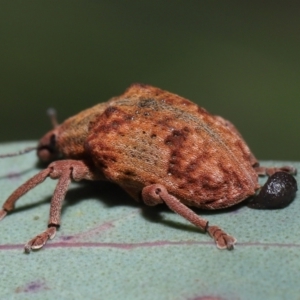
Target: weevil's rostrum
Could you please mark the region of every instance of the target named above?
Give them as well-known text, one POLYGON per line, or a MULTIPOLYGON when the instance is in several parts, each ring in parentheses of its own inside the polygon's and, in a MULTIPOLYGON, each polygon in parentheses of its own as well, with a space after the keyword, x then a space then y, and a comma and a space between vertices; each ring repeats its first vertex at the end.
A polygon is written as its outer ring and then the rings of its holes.
POLYGON ((171 209, 211 235, 219 248, 232 249, 237 240, 216 226, 210 226, 207 221, 194 213, 188 206, 192 206, 207 209, 220 209, 234 205, 255 194, 260 187, 258 183, 258 175, 269 175, 281 170, 293 174, 297 171, 293 167, 269 168, 260 167, 258 162, 236 128, 228 121, 218 116, 211 115, 204 109, 190 101, 179 96, 148 85, 134 84, 126 90, 124 94, 86 110, 68 119, 48 133, 40 141, 38 147, 38 155, 42 161, 54 161, 46 169, 35 176, 14 192, 5 203, 0 214, 0 219, 4 217, 8 211, 12 210, 18 198, 48 177, 59 180, 51 202, 49 228, 44 232, 28 242, 25 247, 26 251, 41 248, 49 238, 53 237, 60 222, 60 208, 70 181, 83 179, 112 181, 120 186, 138 201, 143 201, 150 206, 165 202, 171 209))

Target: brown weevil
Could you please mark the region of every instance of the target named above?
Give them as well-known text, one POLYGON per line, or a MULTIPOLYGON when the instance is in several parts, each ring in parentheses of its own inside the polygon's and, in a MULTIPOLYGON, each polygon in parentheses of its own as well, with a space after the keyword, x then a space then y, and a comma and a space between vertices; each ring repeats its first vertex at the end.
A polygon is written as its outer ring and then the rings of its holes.
POLYGON ((208 221, 194 213, 188 206, 192 206, 204 209, 221 209, 232 206, 255 194, 260 187, 258 183, 258 175, 269 175, 282 170, 293 174, 297 171, 292 167, 274 168, 261 167, 236 128, 228 121, 218 116, 211 115, 204 109, 190 101, 179 96, 148 85, 133 84, 122 95, 83 111, 59 125, 54 122, 54 129, 41 138, 37 147, 37 155, 42 162, 51 162, 48 167, 20 186, 5 202, 0 212, 0 219, 4 218, 7 213, 13 210, 16 200, 49 177, 58 180, 51 202, 48 226, 46 230, 29 241, 25 246, 25 251, 42 248, 46 241, 54 237, 59 226, 62 203, 71 181, 90 180, 104 180, 116 183, 136 200, 152 206, 163 203, 212 237, 220 249, 233 249, 236 239, 217 226, 210 226, 208 221))

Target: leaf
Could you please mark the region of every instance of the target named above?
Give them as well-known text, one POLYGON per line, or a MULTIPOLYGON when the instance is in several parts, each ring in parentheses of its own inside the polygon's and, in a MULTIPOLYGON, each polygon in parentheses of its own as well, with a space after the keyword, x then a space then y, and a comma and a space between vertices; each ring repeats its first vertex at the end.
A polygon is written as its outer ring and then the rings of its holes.
MULTIPOLYGON (((51 197, 56 182, 48 178, 44 183, 32 190, 17 202, 16 209, 0 222, 0 257, 1 261, 0 284, 0 295, 4 298, 9 295, 35 293, 44 299, 63 298, 88 298, 117 299, 198 299, 205 296, 214 299, 241 299, 276 298, 295 299, 300 293, 298 278, 300 266, 299 217, 300 206, 299 195, 287 208, 276 210, 252 210, 244 204, 222 211, 195 211, 236 237, 238 241, 234 251, 219 251, 208 235, 201 232, 182 218, 168 210, 165 206, 150 207, 137 203, 115 185, 104 183, 73 183, 68 192, 63 207, 61 227, 54 240, 48 242, 44 249, 27 255, 22 253, 25 242, 46 228, 48 219, 51 197)), ((2 202, 21 184, 40 170, 35 153, 29 153, 19 156, 0 160, 0 186, 2 202)), ((8 143, 0 145, 0 154, 16 151, 35 144, 35 142, 8 143)), ((290 164, 300 169, 300 163, 265 162, 264 165, 274 165, 278 166, 290 164)))

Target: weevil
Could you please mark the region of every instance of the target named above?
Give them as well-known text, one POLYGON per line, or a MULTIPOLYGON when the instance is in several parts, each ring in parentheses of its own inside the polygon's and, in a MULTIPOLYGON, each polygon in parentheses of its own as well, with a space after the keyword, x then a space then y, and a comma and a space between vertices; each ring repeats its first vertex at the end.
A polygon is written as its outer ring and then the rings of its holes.
POLYGON ((0 219, 4 218, 8 212, 12 211, 17 200, 23 195, 49 177, 58 180, 51 202, 48 228, 26 243, 25 251, 42 248, 48 240, 54 237, 60 225, 60 217, 62 204, 71 181, 90 180, 105 180, 115 183, 125 190, 134 200, 142 201, 147 205, 153 206, 164 203, 172 210, 211 236, 219 249, 233 249, 236 239, 217 226, 209 224, 207 220, 197 215, 190 207, 213 210, 226 208, 234 205, 255 194, 259 188, 258 175, 271 175, 279 170, 293 174, 297 171, 293 167, 271 168, 261 167, 238 131, 230 122, 219 116, 212 115, 194 103, 182 97, 149 85, 133 84, 122 95, 83 111, 60 124, 53 122, 54 128, 40 139, 37 148, 37 155, 41 161, 50 163, 47 167, 15 190, 5 202, 0 212, 0 219))

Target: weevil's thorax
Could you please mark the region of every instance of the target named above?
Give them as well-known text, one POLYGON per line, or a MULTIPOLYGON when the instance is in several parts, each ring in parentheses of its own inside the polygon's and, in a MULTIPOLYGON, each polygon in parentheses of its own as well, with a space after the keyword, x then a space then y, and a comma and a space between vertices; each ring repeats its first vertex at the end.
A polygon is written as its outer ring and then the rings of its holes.
POLYGON ((106 107, 108 102, 104 102, 83 111, 74 116, 69 118, 57 127, 49 132, 41 138, 38 147, 38 155, 41 161, 48 162, 61 158, 76 159, 84 159, 89 157, 85 150, 84 145, 89 132, 89 130, 95 119, 103 112, 106 107))
POLYGON ((58 131, 57 142, 57 146, 60 152, 64 158, 81 159, 89 158, 89 154, 86 153, 85 146, 86 139, 89 133, 90 128, 95 121, 103 112, 107 106, 108 102, 104 102, 106 103, 101 103, 91 108, 85 110, 70 118, 66 120, 59 126, 58 131))
POLYGON ((57 129, 55 129, 50 131, 41 138, 38 144, 37 150, 37 154, 39 158, 42 162, 50 162, 55 160, 59 158, 60 155, 56 144, 57 129))

